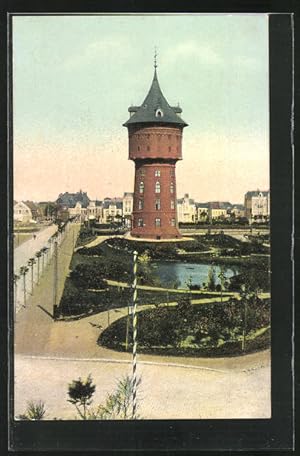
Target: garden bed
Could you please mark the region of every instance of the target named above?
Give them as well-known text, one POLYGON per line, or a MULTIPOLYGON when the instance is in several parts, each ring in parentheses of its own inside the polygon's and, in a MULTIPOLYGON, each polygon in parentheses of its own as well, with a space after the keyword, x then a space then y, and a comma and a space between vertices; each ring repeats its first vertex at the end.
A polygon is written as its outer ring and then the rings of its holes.
MULTIPOLYGON (((184 302, 173 308, 164 307, 142 311, 138 313, 138 352, 161 355, 210 357, 225 356, 236 356, 270 347, 270 300, 256 300, 248 309, 246 328, 246 343, 243 351, 242 344, 244 323, 243 318, 243 304, 237 300, 222 304, 190 305, 184 302)), ((98 340, 98 344, 119 351, 125 351, 125 342, 127 318, 123 317, 115 322, 101 334, 98 340)), ((131 342, 132 332, 131 325, 129 331, 131 342)), ((130 342, 128 349, 130 352, 131 346, 130 342)))

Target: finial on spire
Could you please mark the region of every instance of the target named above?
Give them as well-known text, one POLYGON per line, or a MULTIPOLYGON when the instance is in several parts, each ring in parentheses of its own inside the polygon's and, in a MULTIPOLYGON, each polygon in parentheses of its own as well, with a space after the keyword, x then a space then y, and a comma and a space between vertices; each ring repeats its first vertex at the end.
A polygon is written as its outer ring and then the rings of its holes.
POLYGON ((154 67, 156 70, 157 66, 157 48, 155 45, 154 60, 154 67))

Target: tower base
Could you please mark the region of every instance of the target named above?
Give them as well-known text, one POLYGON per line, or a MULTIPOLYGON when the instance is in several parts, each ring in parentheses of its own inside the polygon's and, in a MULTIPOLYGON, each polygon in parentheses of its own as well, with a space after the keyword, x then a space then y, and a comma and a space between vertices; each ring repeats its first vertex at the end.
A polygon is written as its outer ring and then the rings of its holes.
POLYGON ((147 231, 144 229, 137 229, 139 228, 134 229, 130 232, 130 236, 133 238, 139 238, 153 240, 157 240, 182 239, 182 235, 179 230, 175 227, 171 229, 169 228, 167 232, 166 231, 158 230, 152 231, 147 231))

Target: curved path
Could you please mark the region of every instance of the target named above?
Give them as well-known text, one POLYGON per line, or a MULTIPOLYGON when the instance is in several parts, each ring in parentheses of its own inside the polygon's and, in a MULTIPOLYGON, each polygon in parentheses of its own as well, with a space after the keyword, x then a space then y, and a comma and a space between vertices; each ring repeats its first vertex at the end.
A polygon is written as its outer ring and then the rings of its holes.
MULTIPOLYGON (((75 415, 72 405, 67 402, 67 386, 74 379, 91 374, 97 386, 95 404, 103 402, 107 393, 112 391, 118 379, 123 375, 131 373, 131 354, 121 353, 96 345, 99 335, 110 323, 126 313, 124 308, 111 310, 87 317, 77 321, 62 321, 54 322, 52 318, 53 298, 52 290, 53 282, 53 261, 47 268, 33 296, 29 297, 27 307, 18 313, 15 328, 15 415, 23 413, 28 400, 45 400, 47 412, 46 418, 72 419, 75 415)), ((166 419, 179 418, 268 418, 270 414, 270 351, 256 353, 234 358, 196 358, 138 355, 138 373, 143 378, 139 392, 141 417, 151 419, 162 418, 166 419)), ((59 256, 60 291, 68 271, 73 245, 71 230, 61 245, 59 256)), ((77 232, 78 226, 72 227, 77 232)))

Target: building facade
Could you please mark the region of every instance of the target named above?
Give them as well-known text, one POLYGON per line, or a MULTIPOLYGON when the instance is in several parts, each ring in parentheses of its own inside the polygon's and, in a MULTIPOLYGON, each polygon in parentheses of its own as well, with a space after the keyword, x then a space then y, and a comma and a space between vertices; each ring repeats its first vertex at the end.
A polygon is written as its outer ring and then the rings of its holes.
POLYGON ((178 227, 176 189, 176 162, 182 159, 182 136, 183 128, 188 125, 179 117, 182 111, 180 107, 170 107, 159 86, 155 64, 154 76, 149 92, 141 106, 131 106, 128 110, 131 118, 123 125, 128 128, 129 144, 129 158, 135 162, 135 174, 131 236, 153 239, 168 239, 181 237, 178 227))
POLYGON ((183 198, 177 200, 177 207, 178 223, 195 223, 197 215, 196 205, 194 199, 189 198, 189 194, 185 194, 183 198))
POLYGON ((257 190, 255 191, 250 191, 245 194, 245 215, 250 222, 255 220, 260 221, 264 221, 269 219, 270 213, 270 191, 263 191, 257 190))

